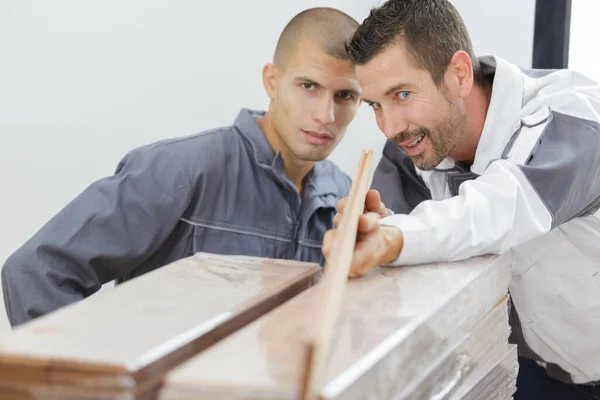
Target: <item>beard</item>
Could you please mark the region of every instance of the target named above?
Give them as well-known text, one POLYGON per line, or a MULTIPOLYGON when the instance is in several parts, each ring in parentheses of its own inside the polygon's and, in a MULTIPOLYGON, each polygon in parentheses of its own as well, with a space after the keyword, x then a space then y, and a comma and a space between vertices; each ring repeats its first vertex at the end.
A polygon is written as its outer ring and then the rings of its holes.
POLYGON ((417 155, 410 157, 416 167, 422 170, 432 170, 444 160, 454 148, 464 135, 466 124, 466 115, 465 110, 456 103, 450 102, 448 113, 442 121, 431 130, 423 127, 400 133, 394 137, 393 141, 398 145, 408 140, 421 136, 428 139, 431 143, 431 147, 426 149, 417 155))

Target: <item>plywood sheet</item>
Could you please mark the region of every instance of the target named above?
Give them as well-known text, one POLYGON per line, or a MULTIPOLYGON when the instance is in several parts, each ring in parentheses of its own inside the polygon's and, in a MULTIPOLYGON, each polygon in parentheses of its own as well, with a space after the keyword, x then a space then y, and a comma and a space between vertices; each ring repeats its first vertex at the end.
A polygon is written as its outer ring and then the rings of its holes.
POLYGON ((482 399, 499 400, 510 400, 516 391, 516 381, 518 372, 517 349, 515 345, 509 345, 508 351, 500 358, 496 360, 490 359, 488 363, 482 365, 475 370, 451 398, 451 400, 478 400, 482 399))
POLYGON ((132 393, 148 390, 164 372, 207 347, 313 284, 320 274, 320 267, 316 264, 251 257, 229 256, 199 253, 194 256, 176 262, 128 282, 111 290, 59 310, 15 329, 12 333, 0 337, 0 399, 7 390, 43 393, 55 393, 60 391, 98 396, 124 391, 132 393))
POLYGON ((440 353, 419 378, 415 379, 392 397, 397 400, 443 399, 456 392, 463 386, 463 382, 469 381, 473 375, 482 365, 487 367, 503 358, 509 350, 508 339, 509 333, 507 299, 506 298, 480 318, 471 330, 465 331, 461 329, 455 330, 448 342, 457 344, 440 353), (457 342, 454 337, 462 337, 457 342))
MULTIPOLYGON (((365 277, 349 281, 344 293, 343 307, 336 328, 327 366, 326 383, 320 396, 325 399, 389 399, 419 378, 439 360, 440 355, 452 350, 478 322, 506 296, 510 279, 508 255, 480 257, 461 262, 401 268, 377 268, 365 277)), ((313 323, 313 310, 320 306, 313 287, 167 374, 159 395, 159 399, 296 399, 301 379, 303 360, 303 346, 313 323)))

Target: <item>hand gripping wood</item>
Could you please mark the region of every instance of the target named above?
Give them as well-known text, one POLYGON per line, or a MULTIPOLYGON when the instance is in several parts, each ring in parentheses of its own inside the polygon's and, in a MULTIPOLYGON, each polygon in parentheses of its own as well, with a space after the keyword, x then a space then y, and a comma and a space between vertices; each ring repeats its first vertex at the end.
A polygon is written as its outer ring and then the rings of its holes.
POLYGON ((355 245, 359 217, 363 213, 371 167, 372 151, 363 150, 344 211, 332 245, 329 257, 325 265, 322 279, 318 286, 320 302, 321 307, 317 309, 316 322, 312 336, 307 345, 303 378, 300 396, 303 400, 318 400, 329 349, 332 330, 338 318, 344 289, 347 281, 355 245))

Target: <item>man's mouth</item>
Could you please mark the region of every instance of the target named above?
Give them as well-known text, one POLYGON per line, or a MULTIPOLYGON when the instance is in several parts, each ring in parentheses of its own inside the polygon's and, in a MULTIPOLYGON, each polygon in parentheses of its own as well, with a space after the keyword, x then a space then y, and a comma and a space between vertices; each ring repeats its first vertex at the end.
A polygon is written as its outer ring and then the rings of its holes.
POLYGON ((425 134, 422 134, 418 136, 405 141, 398 144, 399 147, 403 147, 412 148, 416 147, 423 139, 425 136, 425 134))
POLYGON ((412 148, 416 147, 421 141, 425 136, 426 135, 422 135, 418 137, 413 141, 409 144, 408 143, 407 147, 412 148))
POLYGON ((324 144, 333 139, 332 135, 328 134, 328 133, 316 131, 302 130, 302 131, 305 135, 307 139, 310 143, 320 145, 320 144, 324 144))
POLYGON ((303 130, 303 132, 304 132, 312 136, 328 139, 330 139, 332 138, 330 134, 316 131, 303 130))
POLYGON ((420 154, 424 151, 427 141, 423 139, 425 139, 428 133, 426 132, 420 134, 402 142, 395 140, 397 146, 401 148, 407 156, 412 157, 416 156, 420 154))

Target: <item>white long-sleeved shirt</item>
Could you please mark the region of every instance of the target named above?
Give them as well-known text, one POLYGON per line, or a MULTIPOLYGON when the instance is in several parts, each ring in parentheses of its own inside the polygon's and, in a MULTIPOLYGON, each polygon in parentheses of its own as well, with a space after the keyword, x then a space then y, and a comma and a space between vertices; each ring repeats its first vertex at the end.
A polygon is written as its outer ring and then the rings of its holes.
POLYGON ((396 214, 382 219, 381 224, 400 228, 405 238, 402 253, 391 265, 412 265, 433 262, 460 260, 483 254, 511 252, 513 278, 509 288, 518 319, 522 345, 544 362, 552 375, 578 383, 600 381, 600 211, 600 86, 582 75, 568 70, 547 71, 523 70, 497 57, 484 57, 480 59, 487 77, 493 75, 492 97, 474 162, 469 168, 448 158, 431 171, 422 171, 416 168, 392 142, 388 142, 374 176, 373 186, 382 193, 383 200, 396 214))

